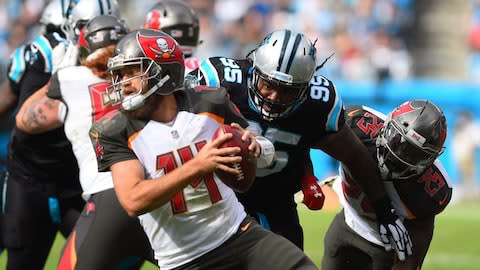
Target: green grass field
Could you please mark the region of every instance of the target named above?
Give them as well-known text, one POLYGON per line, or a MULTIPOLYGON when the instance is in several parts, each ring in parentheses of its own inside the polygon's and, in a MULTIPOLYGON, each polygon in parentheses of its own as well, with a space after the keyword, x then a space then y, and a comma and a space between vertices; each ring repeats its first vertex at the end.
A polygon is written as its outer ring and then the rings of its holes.
MULTIPOLYGON (((479 231, 480 217, 479 210, 480 206, 480 202, 475 203, 464 203, 456 205, 450 205, 437 219, 434 238, 424 264, 423 270, 470 270, 479 269, 480 261, 480 229, 479 231)), ((300 206, 301 221, 303 225, 305 233, 305 249, 307 254, 314 260, 317 265, 320 265, 323 249, 323 237, 329 224, 335 213, 324 211, 310 211, 301 205, 300 206)), ((60 235, 56 240, 54 247, 48 259, 45 269, 49 270, 54 269, 64 240, 60 235)), ((0 269, 5 269, 6 259, 5 251, 0 257, 0 269)), ((157 269, 150 265, 146 265, 142 269, 144 270, 157 269)))

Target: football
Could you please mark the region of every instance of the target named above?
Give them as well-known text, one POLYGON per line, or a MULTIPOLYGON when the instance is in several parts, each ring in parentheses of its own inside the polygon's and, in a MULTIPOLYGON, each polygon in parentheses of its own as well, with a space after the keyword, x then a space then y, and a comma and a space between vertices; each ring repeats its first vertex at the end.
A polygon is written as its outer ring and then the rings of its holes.
POLYGON ((249 189, 252 184, 255 177, 256 171, 256 158, 249 154, 248 147, 250 143, 249 141, 241 141, 242 134, 239 130, 232 127, 226 124, 223 124, 218 127, 213 136, 213 140, 214 139, 226 133, 232 133, 233 137, 219 146, 219 148, 232 147, 240 147, 241 152, 238 154, 242 156, 242 161, 239 163, 234 163, 230 165, 236 168, 241 172, 238 174, 230 174, 220 170, 215 171, 215 174, 228 186, 234 190, 238 192, 245 192, 249 189))

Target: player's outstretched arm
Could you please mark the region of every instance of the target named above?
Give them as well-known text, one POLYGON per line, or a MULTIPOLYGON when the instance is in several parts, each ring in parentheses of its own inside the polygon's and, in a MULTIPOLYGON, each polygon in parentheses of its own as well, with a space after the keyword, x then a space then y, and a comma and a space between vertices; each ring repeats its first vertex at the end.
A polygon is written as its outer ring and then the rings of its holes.
POLYGON ((348 125, 344 125, 340 131, 329 135, 317 143, 318 147, 342 163, 350 172, 353 177, 358 183, 371 201, 379 222, 379 231, 387 252, 393 248, 396 252, 400 260, 405 260, 406 256, 411 254, 412 244, 408 231, 403 224, 401 219, 392 211, 392 207, 385 191, 378 167, 375 161, 361 141, 354 133, 348 125))

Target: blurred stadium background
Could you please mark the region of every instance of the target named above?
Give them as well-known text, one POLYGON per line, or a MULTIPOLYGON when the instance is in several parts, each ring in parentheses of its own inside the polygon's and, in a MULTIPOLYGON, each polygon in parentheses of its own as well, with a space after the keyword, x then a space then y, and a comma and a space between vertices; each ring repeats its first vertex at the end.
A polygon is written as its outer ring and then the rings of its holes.
MULTIPOLYGON (((442 268, 435 264, 427 257, 425 269, 474 269, 467 266, 480 264, 480 251, 474 247, 466 249, 463 263, 456 261, 462 259, 461 251, 457 257, 451 257, 451 249, 460 228, 470 237, 464 239, 480 239, 480 234, 465 224, 478 223, 480 216, 474 208, 480 205, 478 198, 479 172, 475 169, 469 179, 463 176, 455 158, 457 154, 470 153, 466 160, 473 160, 473 169, 477 168, 480 163, 475 159, 480 143, 480 128, 467 129, 460 125, 462 116, 470 114, 475 125, 480 116, 480 23, 480 0, 474 0, 281 0, 187 0, 197 12, 200 18, 200 35, 202 42, 195 55, 200 58, 219 55, 242 58, 261 40, 266 33, 279 28, 289 28, 306 33, 316 44, 319 63, 334 52, 333 56, 323 68, 324 75, 333 80, 346 105, 361 104, 371 106, 386 114, 395 106, 410 98, 424 98, 433 101, 444 110, 449 126, 445 152, 440 158, 448 171, 455 189, 453 203, 440 218, 441 224, 437 225, 439 243, 435 238, 432 249, 435 259, 460 268, 442 268), (468 134, 460 138, 458 143, 453 135, 462 129, 468 134), (441 245, 449 247, 442 250, 441 245)), ((9 55, 15 47, 38 34, 36 23, 47 0, 0 0, 0 82, 5 79, 5 71, 9 55)), ((123 15, 132 29, 140 26, 147 11, 157 1, 149 0, 119 0, 123 15)), ((312 151, 316 176, 321 179, 336 172, 336 162, 319 151, 312 151)), ((0 159, 5 156, 9 130, 13 118, 3 119, 0 128, 0 159)), ((307 222, 313 214, 307 213, 304 221, 307 227, 318 226, 317 222, 328 224, 330 214, 326 214, 327 221, 317 221, 307 222)), ((322 238, 323 232, 315 232, 317 245, 322 238)), ((309 236, 307 234, 307 252, 314 252, 308 243, 309 236)))

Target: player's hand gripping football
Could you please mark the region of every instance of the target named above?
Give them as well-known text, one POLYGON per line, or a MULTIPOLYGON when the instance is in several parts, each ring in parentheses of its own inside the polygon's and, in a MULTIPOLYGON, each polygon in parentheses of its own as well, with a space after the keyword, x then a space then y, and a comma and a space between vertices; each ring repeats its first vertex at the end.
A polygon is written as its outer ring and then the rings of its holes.
POLYGON ((325 199, 324 194, 318 182, 316 177, 312 175, 307 175, 302 179, 301 184, 301 189, 303 193, 303 202, 309 209, 314 210, 318 210, 322 209, 325 199))
POLYGON ((219 148, 219 146, 231 139, 233 135, 229 133, 221 135, 203 146, 194 159, 199 161, 202 170, 201 173, 204 174, 210 173, 216 170, 220 170, 224 171, 229 174, 239 174, 238 169, 229 166, 233 163, 239 162, 243 159, 237 154, 242 150, 238 147, 231 147, 219 148))
POLYGON ((386 195, 385 197, 379 200, 373 204, 375 209, 379 226, 379 231, 381 239, 384 245, 386 252, 394 249, 400 261, 404 261, 408 255, 412 255, 412 242, 408 232, 402 221, 399 216, 396 215, 393 209, 391 209, 389 200, 386 195))
POLYGON ((244 141, 250 141, 250 143, 248 147, 250 154, 257 158, 260 156, 261 152, 261 147, 258 143, 256 139, 256 134, 250 130, 244 129, 238 124, 236 123, 231 123, 230 125, 234 128, 239 130, 239 131, 243 132, 242 139, 244 141))

